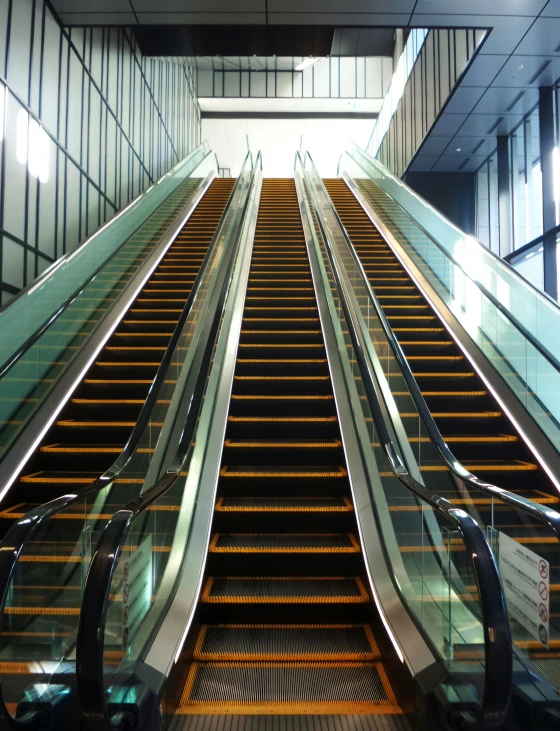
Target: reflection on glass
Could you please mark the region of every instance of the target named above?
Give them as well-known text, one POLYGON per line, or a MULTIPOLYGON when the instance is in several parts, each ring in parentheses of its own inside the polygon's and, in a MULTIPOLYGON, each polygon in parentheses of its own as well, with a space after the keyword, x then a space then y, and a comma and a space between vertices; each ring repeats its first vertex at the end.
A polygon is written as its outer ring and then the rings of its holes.
POLYGON ((560 310, 555 302, 539 292, 501 260, 495 257, 476 240, 461 231, 401 181, 393 176, 379 163, 355 146, 341 158, 340 168, 353 182, 364 199, 373 209, 381 224, 386 226, 396 240, 501 374, 506 382, 539 423, 556 447, 560 448, 560 391, 552 385, 560 376, 560 341, 556 335, 560 328, 560 310))
MULTIPOLYGON (((68 256, 53 265, 37 283, 10 304, 0 315, 0 460, 25 426, 37 407, 65 371, 68 365, 157 244, 169 229, 178 213, 195 193, 203 178, 215 165, 215 159, 210 162, 206 143, 180 163, 155 185, 68 256), (26 349, 18 360, 12 360, 21 348, 26 349)), ((39 176, 44 174, 44 162, 38 161, 36 171, 39 176)))

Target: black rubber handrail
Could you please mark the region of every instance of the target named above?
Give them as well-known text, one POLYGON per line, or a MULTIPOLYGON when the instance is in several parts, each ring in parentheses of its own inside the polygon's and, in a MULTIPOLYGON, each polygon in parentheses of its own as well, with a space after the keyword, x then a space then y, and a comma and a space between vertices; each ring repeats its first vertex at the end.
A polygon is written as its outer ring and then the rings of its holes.
MULTIPOLYGON (((219 224, 204 258, 184 308, 179 319, 134 428, 122 452, 109 469, 102 475, 78 493, 63 495, 30 511, 10 527, 1 543, 0 556, 0 627, 2 626, 5 608, 12 576, 19 558, 25 546, 40 526, 47 520, 76 503, 95 495, 104 489, 122 473, 138 446, 143 433, 149 422, 177 344, 193 304, 199 295, 204 278, 205 268, 214 250, 218 244, 228 211, 235 196, 240 178, 238 178, 226 205, 219 224)), ((0 682, 0 727, 11 729, 27 729, 23 720, 14 721, 6 707, 0 682)), ((241 171, 251 158, 251 153, 247 153, 241 171)), ((33 724, 28 728, 36 728, 33 724)))
POLYGON ((188 410, 176 453, 164 476, 149 489, 116 513, 107 524, 97 543, 90 565, 82 600, 76 648, 76 677, 81 707, 89 731, 117 731, 108 713, 104 680, 104 656, 105 626, 111 585, 125 537, 136 518, 165 493, 176 483, 185 467, 196 429, 211 366, 213 350, 220 326, 235 258, 234 252, 238 249, 242 228, 256 176, 257 166, 261 164, 260 151, 256 158, 252 176, 228 266, 213 319, 210 325, 204 353, 188 403, 188 410))
POLYGON ((380 404, 383 396, 379 393, 347 302, 342 282, 343 278, 330 246, 322 221, 322 213, 316 204, 312 201, 333 274, 335 284, 366 393, 366 397, 383 450, 395 475, 404 486, 432 508, 445 516, 461 534, 473 568, 480 599, 485 649, 485 673, 483 698, 481 706, 482 729, 497 729, 503 725, 508 711, 512 683, 513 649, 506 602, 498 570, 491 550, 480 527, 473 518, 461 509, 454 506, 447 500, 433 493, 411 476, 389 431, 380 404))
MULTIPOLYGON (((32 333, 0 367, 0 380, 4 377, 51 326, 60 316, 84 291, 105 267, 112 258, 128 244, 131 239, 146 223, 150 219, 146 219, 112 252, 102 262, 64 301, 47 320, 32 333)), ((59 260, 55 263, 57 267, 67 258, 76 254, 79 250, 87 245, 88 240, 77 249, 59 260)), ((29 287, 37 287, 42 277, 46 279, 53 273, 48 271, 29 287)), ((30 288, 25 288, 4 307, 8 307, 30 288)))
POLYGON ((471 473, 457 460, 441 435, 411 370, 410 366, 377 298, 352 243, 349 235, 325 187, 316 170, 311 157, 308 153, 314 171, 345 239, 361 278, 361 282, 378 317, 415 405, 432 441, 446 465, 455 478, 467 486, 480 490, 525 512, 538 522, 545 523, 551 528, 560 544, 560 513, 482 480, 471 473))
MULTIPOLYGON (((407 213, 406 209, 385 191, 383 191, 393 203, 399 207, 408 219, 412 221, 417 228, 454 264, 459 268, 492 303, 501 314, 512 323, 541 355, 560 373, 560 360, 553 354, 506 308, 500 302, 483 284, 469 275, 451 253, 444 247, 415 219, 407 213)), ((527 280, 509 264, 485 247, 482 247, 505 268, 511 270, 515 277, 519 277, 549 304, 559 307, 558 303, 549 296, 536 288, 532 283, 527 280)), ((359 166, 363 168, 357 161, 352 158, 359 166)))

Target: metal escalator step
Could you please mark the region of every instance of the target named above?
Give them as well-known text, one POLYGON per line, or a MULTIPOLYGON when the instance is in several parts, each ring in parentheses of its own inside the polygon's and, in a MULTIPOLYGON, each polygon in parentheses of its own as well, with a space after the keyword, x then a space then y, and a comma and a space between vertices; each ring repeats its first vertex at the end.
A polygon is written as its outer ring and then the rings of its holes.
POLYGON ((423 378, 421 377, 430 378, 474 378, 475 374, 474 372, 413 372, 412 375, 416 378, 423 378))
POLYGON ((257 422, 266 423, 270 422, 274 423, 279 422, 286 422, 284 423, 294 422, 299 423, 303 422, 308 423, 333 423, 337 422, 337 416, 323 417, 245 417, 229 416, 227 421, 236 422, 257 422))
POLYGON ((236 375, 233 380, 246 381, 330 381, 330 376, 242 376, 236 375))
MULTIPOLYGON (((150 385, 153 383, 153 379, 84 379, 84 383, 90 385, 150 385)), ((166 380, 165 385, 172 385, 176 384, 176 380, 166 380)))
POLYGON ((306 497, 300 498, 293 497, 263 498, 220 497, 216 503, 215 510, 219 512, 335 512, 352 512, 353 508, 349 499, 345 497, 325 498, 310 498, 306 497))
POLYGON ((231 399, 233 401, 249 401, 262 400, 269 401, 280 400, 284 401, 286 400, 309 401, 334 401, 334 395, 273 395, 265 394, 261 395, 257 394, 245 395, 240 395, 232 394, 231 399))
MULTIPOLYGON (((451 444, 473 444, 478 443, 483 444, 514 443, 519 441, 519 437, 512 435, 495 435, 473 436, 451 436, 443 436, 444 442, 451 444)), ((410 437, 408 442, 415 443, 428 443, 432 441, 427 437, 410 437)))
POLYGON ((255 478, 259 479, 266 478, 292 478, 296 479, 321 478, 343 478, 347 477, 347 472, 345 468, 341 466, 337 468, 330 466, 323 467, 319 466, 314 466, 311 468, 288 466, 267 466, 252 465, 250 466, 239 466, 233 467, 223 466, 220 472, 220 477, 233 478, 243 478, 248 479, 255 478))
POLYGON ((249 663, 223 662, 219 663, 193 663, 187 681, 180 704, 179 712, 185 712, 186 707, 210 704, 216 707, 240 708, 260 706, 264 709, 286 708, 302 706, 309 709, 315 706, 335 709, 339 703, 352 704, 365 710, 377 706, 389 707, 397 712, 396 700, 392 692, 381 663, 249 663))
POLYGON ((360 553, 360 546, 353 535, 349 534, 242 534, 223 534, 217 533, 213 536, 209 549, 210 553, 295 553, 299 554, 308 553, 360 553))
POLYGON ((380 653, 369 625, 279 625, 262 624, 258 625, 205 625, 201 628, 194 651, 194 659, 198 661, 318 661, 372 661, 380 659, 380 653))
MULTIPOLYGON (((241 335, 278 335, 280 334, 284 336, 299 335, 321 335, 321 329, 309 330, 264 330, 250 329, 246 329, 241 331, 241 335)), ((266 309, 264 308, 258 308, 261 309, 266 309)))
POLYGON ((202 597, 202 603, 269 604, 364 604, 369 602, 368 593, 359 577, 208 577, 202 597))
MULTIPOLYGON (((535 464, 529 463, 516 460, 509 462, 479 461, 475 462, 471 460, 462 464, 465 469, 474 472, 518 472, 537 471, 539 467, 535 464)), ((420 465, 420 472, 445 472, 448 468, 443 465, 420 465)))
MULTIPOLYGON (((503 417, 501 412, 486 411, 482 412, 437 412, 433 411, 432 415, 434 419, 464 419, 469 420, 492 419, 503 417)), ((400 414, 401 418, 418 418, 418 412, 404 412, 400 414)))
MULTIPOLYGON (((242 440, 226 439, 223 445, 229 448, 234 448, 251 449, 255 448, 264 449, 276 448, 281 449, 291 448, 300 449, 340 449, 342 445, 341 441, 337 439, 327 440, 300 440, 296 441, 292 440, 242 440)), ((268 399, 268 396, 261 397, 268 399)), ((285 397, 289 399, 295 397, 285 397)))
MULTIPOLYGON (((258 349, 256 348, 271 349, 280 348, 284 349, 288 348, 295 349, 324 349, 324 343, 238 343, 238 349, 258 349)), ((278 334, 282 334, 281 330, 278 334)))

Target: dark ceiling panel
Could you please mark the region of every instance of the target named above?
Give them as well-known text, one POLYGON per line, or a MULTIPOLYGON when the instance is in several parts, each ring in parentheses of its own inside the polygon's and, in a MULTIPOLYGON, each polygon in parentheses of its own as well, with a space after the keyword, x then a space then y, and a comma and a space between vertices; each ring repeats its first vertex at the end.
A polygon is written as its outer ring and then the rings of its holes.
POLYGON ((336 56, 360 57, 369 56, 393 56, 395 42, 394 40, 395 30, 392 28, 339 28, 335 29, 331 55, 336 56))
POLYGON ((334 33, 334 29, 329 27, 253 26, 242 25, 230 26, 198 26, 136 26, 134 31, 142 54, 148 56, 307 56, 328 56, 331 52, 334 33))

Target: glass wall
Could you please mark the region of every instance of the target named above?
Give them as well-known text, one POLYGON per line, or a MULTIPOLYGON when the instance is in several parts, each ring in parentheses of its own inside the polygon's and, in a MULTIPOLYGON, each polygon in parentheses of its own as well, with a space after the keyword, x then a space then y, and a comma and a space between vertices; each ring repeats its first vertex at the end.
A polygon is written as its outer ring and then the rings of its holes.
POLYGON ((200 117, 194 77, 189 64, 142 58, 131 32, 123 28, 62 28, 43 0, 0 0, 0 296, 2 305, 64 253, 73 249, 160 177, 199 144, 200 117))
MULTIPOLYGON (((500 252, 498 216, 497 153, 493 153, 479 169, 476 176, 477 230, 477 238, 498 255, 504 256, 523 276, 540 289, 544 289, 543 247, 541 238, 543 234, 543 195, 540 152, 539 110, 537 106, 519 125, 510 136, 508 142, 510 181, 509 190, 511 213, 509 222, 510 232, 511 252, 500 252), (532 241, 536 244, 516 256, 517 251, 532 241)), ((560 224, 560 160, 559 105, 560 88, 555 88, 554 93, 554 106, 555 110, 554 187, 553 195, 556 202, 556 225, 560 224)))

